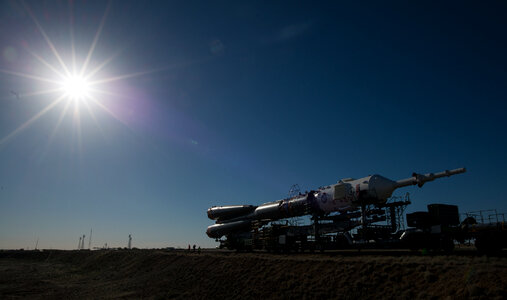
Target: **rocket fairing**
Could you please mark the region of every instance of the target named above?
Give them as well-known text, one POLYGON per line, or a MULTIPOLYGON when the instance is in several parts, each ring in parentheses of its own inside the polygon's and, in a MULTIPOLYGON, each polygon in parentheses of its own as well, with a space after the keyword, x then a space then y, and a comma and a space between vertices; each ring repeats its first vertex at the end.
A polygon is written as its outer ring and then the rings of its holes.
POLYGON ((362 205, 371 204, 384 204, 396 189, 411 185, 422 187, 425 183, 441 177, 447 177, 466 172, 465 167, 436 173, 421 174, 413 173, 412 177, 394 181, 379 175, 373 175, 357 179, 348 178, 340 180, 335 184, 323 187, 305 194, 286 199, 265 203, 259 206, 247 205, 238 205, 211 207, 207 212, 210 219, 215 220, 216 224, 209 226, 206 232, 210 238, 218 238, 231 233, 249 231, 252 221, 268 222, 286 218, 307 215, 319 215, 356 210, 362 205))

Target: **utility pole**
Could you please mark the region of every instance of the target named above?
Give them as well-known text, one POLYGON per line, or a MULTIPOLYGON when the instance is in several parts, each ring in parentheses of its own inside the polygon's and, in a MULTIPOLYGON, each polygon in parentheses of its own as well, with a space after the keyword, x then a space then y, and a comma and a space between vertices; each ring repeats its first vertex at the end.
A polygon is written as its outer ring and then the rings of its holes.
POLYGON ((92 234, 92 230, 91 228, 90 233, 89 240, 88 249, 91 250, 91 242, 92 234))

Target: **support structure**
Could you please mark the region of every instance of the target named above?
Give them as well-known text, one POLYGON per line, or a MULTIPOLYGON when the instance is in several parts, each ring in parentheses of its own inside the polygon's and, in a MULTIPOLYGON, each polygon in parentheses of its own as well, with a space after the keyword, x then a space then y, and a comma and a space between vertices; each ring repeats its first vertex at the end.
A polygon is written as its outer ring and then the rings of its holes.
POLYGON ((405 229, 404 214, 406 208, 410 203, 411 205, 410 196, 407 192, 404 197, 391 197, 389 201, 381 206, 386 209, 386 218, 387 224, 391 226, 391 232, 393 233, 399 230, 405 229))

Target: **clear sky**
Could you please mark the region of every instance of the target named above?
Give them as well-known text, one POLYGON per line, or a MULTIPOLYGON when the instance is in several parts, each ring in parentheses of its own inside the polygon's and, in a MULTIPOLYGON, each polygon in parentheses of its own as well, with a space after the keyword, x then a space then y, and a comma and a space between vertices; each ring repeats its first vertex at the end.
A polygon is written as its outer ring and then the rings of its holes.
POLYGON ((39 248, 76 248, 80 234, 87 234, 93 228, 92 246, 126 246, 129 232, 133 237, 133 247, 185 246, 190 243, 208 247, 217 244, 204 233, 211 222, 205 212, 211 205, 256 204, 284 198, 293 183, 309 190, 348 177, 357 178, 376 173, 395 180, 408 177, 414 172, 434 172, 466 166, 467 173, 429 183, 422 188, 410 187, 395 192, 395 196, 410 192, 413 203, 407 211, 424 210, 428 203, 459 204, 461 212, 495 208, 507 213, 505 184, 507 180, 507 8, 504 1, 470 2, 413 1, 379 2, 319 2, 171 1, 35 1, 7 1, 0 1, 0 248, 33 248, 39 238, 39 248), (54 89, 66 74, 64 64, 70 74, 86 65, 85 73, 95 84, 88 100, 73 100, 54 89))

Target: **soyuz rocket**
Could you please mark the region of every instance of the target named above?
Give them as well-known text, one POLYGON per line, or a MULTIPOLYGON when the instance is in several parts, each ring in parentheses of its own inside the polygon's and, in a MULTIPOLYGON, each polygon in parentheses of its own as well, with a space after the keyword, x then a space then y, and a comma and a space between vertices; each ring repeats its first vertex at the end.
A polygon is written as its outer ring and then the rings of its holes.
POLYGON ((416 185, 422 187, 425 183, 441 177, 447 177, 466 172, 465 167, 436 173, 421 174, 413 173, 412 177, 394 181, 379 175, 372 175, 358 179, 348 178, 339 180, 336 184, 325 186, 313 191, 287 199, 270 202, 257 206, 249 205, 214 206, 208 209, 207 213, 209 218, 217 222, 213 225, 209 226, 206 232, 209 237, 217 239, 227 234, 249 231, 254 221, 268 222, 286 218, 308 215, 324 215, 334 212, 342 212, 358 210, 361 206, 373 204, 384 204, 392 194, 394 190, 405 186, 416 185))

